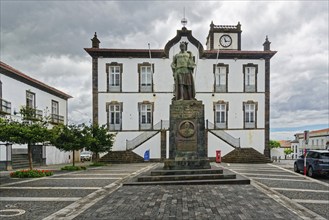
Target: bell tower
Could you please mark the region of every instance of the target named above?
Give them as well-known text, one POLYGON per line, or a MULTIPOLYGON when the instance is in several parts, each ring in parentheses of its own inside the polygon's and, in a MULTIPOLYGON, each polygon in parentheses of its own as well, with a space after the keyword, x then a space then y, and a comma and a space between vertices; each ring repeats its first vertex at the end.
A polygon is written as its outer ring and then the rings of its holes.
POLYGON ((239 21, 237 25, 216 25, 212 22, 211 21, 209 33, 207 37, 207 43, 206 41, 207 49, 208 50, 241 50, 241 25, 239 21))

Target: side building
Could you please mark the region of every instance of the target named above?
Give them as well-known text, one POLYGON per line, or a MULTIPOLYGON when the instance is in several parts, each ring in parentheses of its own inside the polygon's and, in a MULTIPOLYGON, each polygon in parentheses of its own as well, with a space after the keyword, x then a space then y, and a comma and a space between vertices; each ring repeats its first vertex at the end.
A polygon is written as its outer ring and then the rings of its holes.
MULTIPOLYGON (((50 126, 62 123, 63 124, 67 124, 68 112, 68 100, 71 96, 63 92, 43 83, 0 61, 0 117, 11 118, 17 120, 25 119, 34 120, 41 120, 46 117, 49 121, 50 126)), ((27 161, 27 145, 11 145, 7 143, 0 143, 0 168, 1 170, 12 165, 15 168, 26 165, 27 161)), ((70 152, 63 152, 52 146, 44 146, 38 145, 33 147, 33 159, 35 163, 44 164, 53 164, 66 163, 73 159, 70 152)))
POLYGON ((187 50, 192 52, 196 65, 193 76, 195 81, 196 99, 202 101, 205 107, 205 114, 207 134, 207 143, 208 157, 215 157, 216 150, 221 150, 223 156, 238 147, 251 147, 269 157, 270 153, 268 145, 269 141, 270 99, 270 61, 277 51, 270 51, 270 43, 267 37, 263 45, 263 50, 257 51, 242 50, 242 32, 240 22, 236 25, 216 25, 211 22, 206 44, 206 48, 192 35, 192 31, 184 27, 161 49, 122 49, 100 48, 100 41, 95 33, 92 43, 92 47, 84 49, 92 58, 92 92, 93 122, 107 125, 109 130, 117 134, 113 150, 118 151, 131 150, 143 157, 145 150, 150 150, 150 158, 155 159, 165 158, 168 156, 169 140, 168 134, 169 108, 173 97, 174 81, 171 65, 174 55, 180 51, 179 44, 184 41, 187 45, 187 50))
POLYGON ((296 158, 301 155, 303 154, 305 149, 310 150, 329 150, 329 128, 325 128, 327 129, 315 130, 311 131, 302 133, 297 133, 293 136, 295 136, 295 140, 291 142, 291 148, 293 151, 293 157, 296 158))

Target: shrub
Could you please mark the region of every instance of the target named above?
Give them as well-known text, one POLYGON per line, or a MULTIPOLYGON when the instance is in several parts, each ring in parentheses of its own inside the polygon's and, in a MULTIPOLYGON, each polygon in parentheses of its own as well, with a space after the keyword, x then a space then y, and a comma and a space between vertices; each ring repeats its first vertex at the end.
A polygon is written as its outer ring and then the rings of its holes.
POLYGON ((62 167, 61 170, 75 171, 80 170, 86 170, 86 167, 84 166, 64 166, 66 167, 62 167))
POLYGON ((15 178, 35 178, 48 176, 52 176, 53 174, 53 172, 48 170, 38 170, 34 169, 36 170, 20 170, 13 172, 10 173, 10 177, 15 178))

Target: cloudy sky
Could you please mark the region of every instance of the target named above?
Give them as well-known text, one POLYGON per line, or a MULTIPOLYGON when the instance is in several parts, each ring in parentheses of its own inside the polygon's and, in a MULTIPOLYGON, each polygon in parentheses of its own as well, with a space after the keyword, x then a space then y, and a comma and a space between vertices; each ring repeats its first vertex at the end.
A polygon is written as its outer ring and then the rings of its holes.
POLYGON ((101 48, 147 48, 150 42, 152 49, 162 49, 168 41, 176 35, 176 30, 181 28, 180 20, 183 16, 184 6, 188 23, 187 27, 200 42, 205 43, 211 21, 218 25, 242 23, 242 50, 260 50, 267 34, 271 43, 271 49, 279 52, 271 59, 271 139, 293 139, 293 133, 329 127, 329 106, 328 39, 328 1, 182 1, 51 1, 10 1, 0 0, 1 43, 0 57, 2 61, 35 78, 74 96, 69 102, 69 123, 87 122, 91 120, 91 58, 82 48, 91 47, 91 39, 96 31, 101 42, 101 48))

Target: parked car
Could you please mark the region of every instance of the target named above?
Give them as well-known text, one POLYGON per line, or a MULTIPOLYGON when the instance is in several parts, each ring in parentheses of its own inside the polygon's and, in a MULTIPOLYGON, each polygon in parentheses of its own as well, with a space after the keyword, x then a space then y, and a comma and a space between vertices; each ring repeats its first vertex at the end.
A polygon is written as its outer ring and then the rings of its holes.
POLYGON ((84 151, 80 153, 80 157, 81 161, 91 161, 92 157, 92 152, 88 151, 84 151))
MULTIPOLYGON (((307 175, 311 177, 318 175, 329 175, 329 151, 325 150, 309 150, 306 155, 306 167, 307 175)), ((301 155, 294 163, 294 171, 299 173, 299 172, 304 170, 304 155, 301 155)))

